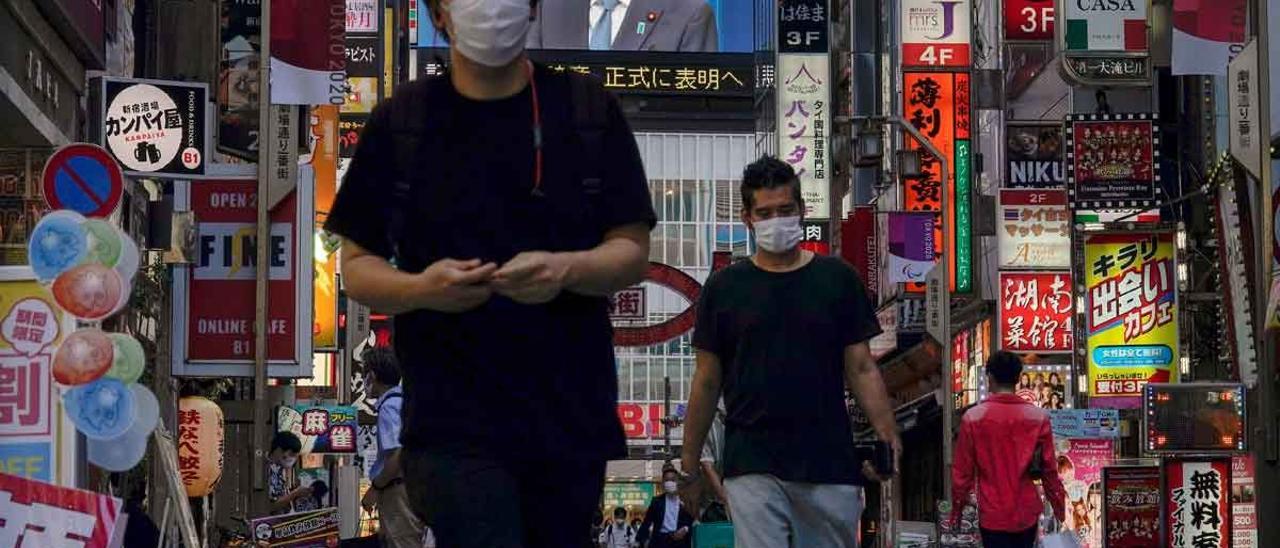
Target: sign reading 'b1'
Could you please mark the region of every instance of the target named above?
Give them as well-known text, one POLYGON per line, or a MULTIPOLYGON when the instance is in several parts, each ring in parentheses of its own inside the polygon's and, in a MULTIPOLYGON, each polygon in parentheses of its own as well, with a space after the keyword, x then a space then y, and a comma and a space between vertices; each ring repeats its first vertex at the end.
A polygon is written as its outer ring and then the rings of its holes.
POLYGON ((970 47, 971 27, 971 6, 969 0, 903 0, 901 18, 901 39, 903 43, 903 65, 907 67, 968 67, 971 63, 970 47))

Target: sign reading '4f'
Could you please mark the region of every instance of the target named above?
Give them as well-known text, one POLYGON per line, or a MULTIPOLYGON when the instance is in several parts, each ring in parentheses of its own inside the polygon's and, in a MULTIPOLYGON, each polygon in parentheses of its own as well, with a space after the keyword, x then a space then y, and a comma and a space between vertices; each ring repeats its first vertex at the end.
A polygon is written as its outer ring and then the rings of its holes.
POLYGON ((971 63, 970 46, 971 26, 970 3, 966 0, 903 0, 900 19, 903 48, 903 66, 910 67, 930 66, 935 67, 968 67, 971 63))

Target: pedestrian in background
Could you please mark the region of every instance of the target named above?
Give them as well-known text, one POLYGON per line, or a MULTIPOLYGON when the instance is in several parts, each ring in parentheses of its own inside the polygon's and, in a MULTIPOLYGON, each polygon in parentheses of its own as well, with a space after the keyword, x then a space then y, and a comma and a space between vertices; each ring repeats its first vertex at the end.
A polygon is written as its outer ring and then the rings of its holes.
POLYGON ((280 431, 273 436, 271 447, 267 455, 267 472, 268 486, 267 493, 270 503, 270 513, 274 515, 309 509, 314 502, 312 489, 307 486, 300 486, 297 478, 296 467, 302 446, 300 438, 291 432, 280 431))
POLYGON ((954 454, 952 515, 948 518, 954 523, 958 519, 976 484, 981 534, 984 548, 1032 548, 1037 540, 1039 519, 1044 507, 1035 481, 1039 479, 1059 524, 1065 520, 1065 492, 1060 478, 1049 413, 1015 395, 1016 386, 1023 369, 1021 359, 1015 354, 999 350, 989 358, 985 368, 992 394, 983 402, 963 414, 954 454))
POLYGON ((395 315, 395 350, 405 367, 401 462, 411 504, 447 548, 568 547, 590 545, 592 520, 603 490, 606 460, 626 457, 624 433, 616 412, 617 381, 607 296, 641 281, 648 267, 649 231, 657 223, 638 148, 617 101, 596 78, 571 72, 557 73, 529 61, 524 48, 537 0, 427 0, 423 7, 450 44, 448 73, 403 84, 372 112, 325 226, 329 232, 342 236, 341 267, 349 295, 377 311, 395 315))
POLYGON ((598 537, 598 543, 601 548, 635 548, 636 544, 636 530, 627 523, 627 510, 622 507, 616 507, 613 511, 612 521, 605 523, 598 537))
POLYGON ((712 424, 706 437, 701 457, 700 468, 706 480, 707 487, 700 513, 700 521, 709 523, 729 521, 728 498, 723 481, 724 418, 726 414, 722 398, 716 408, 712 424))
POLYGON ((370 470, 370 488, 363 497, 362 505, 366 511, 378 510, 379 534, 384 546, 395 548, 420 548, 424 525, 411 509, 403 477, 400 439, 402 428, 401 410, 403 402, 400 368, 396 356, 390 349, 374 347, 366 350, 361 358, 366 372, 364 382, 368 394, 376 399, 375 408, 377 419, 377 456, 370 470))
POLYGON ((663 493, 654 497, 651 501, 637 535, 637 541, 641 547, 656 548, 689 548, 691 544, 691 529, 694 523, 693 510, 684 504, 679 495, 678 481, 679 475, 674 467, 665 467, 663 474, 663 493))
POLYGON ((844 388, 854 393, 879 437, 897 455, 900 443, 887 391, 866 341, 881 332, 865 287, 852 267, 837 258, 821 257, 800 248, 804 209, 798 176, 789 164, 767 156, 746 167, 742 181, 743 219, 754 235, 756 250, 750 261, 740 261, 709 276, 699 298, 693 344, 697 363, 688 404, 681 463, 685 485, 696 492, 705 487, 698 462, 716 405, 723 392, 726 409, 723 468, 736 545, 740 548, 856 547, 863 502, 861 484, 880 479, 875 470, 857 456, 844 388))

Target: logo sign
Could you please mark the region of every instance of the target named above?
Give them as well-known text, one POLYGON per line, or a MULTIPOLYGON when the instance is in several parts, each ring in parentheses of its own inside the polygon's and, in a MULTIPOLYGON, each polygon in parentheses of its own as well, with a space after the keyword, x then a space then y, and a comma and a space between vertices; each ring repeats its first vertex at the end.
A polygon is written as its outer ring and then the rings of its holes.
POLYGON ((1165 525, 1165 541, 1163 545, 1172 548, 1225 548, 1231 546, 1232 508, 1229 496, 1231 492, 1231 462, 1229 458, 1211 459, 1175 459, 1164 459, 1163 466, 1164 487, 1163 493, 1167 518, 1165 525))
POLYGON ((1063 163, 1063 130, 1061 124, 1052 125, 1009 122, 1006 126, 1006 147, 1007 169, 1004 187, 1015 188, 1060 189, 1065 187, 1066 182, 1063 163))
POLYGON ((1067 206, 1066 190, 1024 190, 1000 189, 999 194, 999 215, 997 225, 999 264, 1001 268, 1071 268, 1071 214, 1067 206))
POLYGON ((829 49, 829 16, 830 12, 827 0, 778 0, 778 52, 783 53, 826 53, 829 49))
POLYGON ((1161 474, 1158 466, 1107 466, 1102 470, 1103 518, 1101 529, 1106 532, 1105 548, 1146 548, 1160 545, 1161 533, 1161 474))
POLYGON ((1138 406, 1143 387, 1148 383, 1170 382, 1176 377, 1179 349, 1176 265, 1173 235, 1167 232, 1131 232, 1118 234, 1088 235, 1084 241, 1084 266, 1086 307, 1084 314, 1090 396, 1094 407, 1117 408, 1134 408, 1138 406))
MULTIPOLYGON (((904 74, 904 117, 946 157, 949 168, 948 181, 942 181, 941 164, 930 153, 922 153, 921 164, 924 177, 906 182, 904 192, 905 209, 912 211, 941 211, 941 192, 947 192, 948 204, 952 211, 951 223, 944 227, 942 215, 937 216, 935 222, 935 257, 943 254, 942 237, 945 230, 949 247, 947 254, 951 263, 952 289, 958 292, 969 292, 972 287, 971 219, 972 205, 970 200, 971 170, 970 145, 971 130, 970 117, 970 81, 968 73, 926 72, 909 72, 904 74)), ((918 284, 909 284, 906 290, 918 293, 924 289, 918 284)), ((921 149, 921 145, 909 139, 908 148, 921 149)))
POLYGON ((810 220, 821 220, 830 218, 830 184, 827 143, 830 137, 830 122, 829 55, 825 54, 778 54, 778 105, 777 120, 780 158, 792 166, 800 180, 806 212, 805 217, 810 220))
POLYGON ((684 310, 670 319, 655 325, 640 327, 614 326, 614 345, 623 347, 636 346, 649 346, 666 342, 687 332, 693 328, 696 318, 696 308, 692 304, 697 302, 702 287, 699 282, 681 270, 665 264, 651 262, 644 280, 665 287, 687 299, 689 306, 684 310))
POLYGON ((647 320, 646 297, 646 290, 642 287, 632 287, 615 292, 609 299, 609 311, 611 320, 647 320))
POLYGON ((1071 275, 1065 272, 1058 273, 1036 272, 1003 272, 999 273, 1000 300, 999 317, 1000 348, 1011 352, 1044 353, 1059 353, 1070 352, 1073 347, 1072 317, 1074 306, 1071 275))
POLYGON ((4 537, 11 546, 82 546, 88 548, 106 548, 119 542, 121 532, 117 530, 122 514, 122 501, 117 498, 88 491, 63 487, 4 473, 0 473, 0 511, 0 520, 4 520, 4 537))
MULTIPOLYGON (((664 404, 660 402, 619 402, 616 408, 618 416, 630 445, 641 445, 658 444, 662 442, 663 427, 661 420, 664 415, 664 404)), ((676 406, 684 403, 672 400, 672 412, 676 411, 676 406)), ((672 436, 675 437, 675 429, 672 436)))
MULTIPOLYGON (((841 256, 852 265, 863 281, 868 291, 870 302, 874 305, 879 302, 878 295, 880 280, 880 258, 875 207, 862 205, 854 207, 850 217, 841 223, 841 256)), ((926 231, 932 236, 932 226, 926 231)), ((932 223, 932 215, 928 221, 932 223)), ((932 245, 928 247, 932 252, 932 245)))
POLYGON ((928 213, 889 212, 888 217, 888 279, 890 283, 901 283, 922 282, 935 264, 935 216, 928 213))
POLYGON ((1150 208, 1156 205, 1156 190, 1160 182, 1159 166, 1160 150, 1154 114, 1135 114, 1105 115, 1070 115, 1066 127, 1068 192, 1074 209, 1150 208))
POLYGON ((295 405, 291 407, 279 407, 277 415, 278 431, 295 433, 302 442, 301 454, 354 454, 357 450, 357 409, 351 405, 333 405, 327 406, 295 405))
POLYGON ((1148 0, 1064 0, 1065 36, 1067 52, 1119 52, 1146 53, 1148 46, 1147 24, 1148 14, 1148 0))
POLYGON ((968 67, 971 63, 970 49, 971 5, 967 0, 902 0, 900 34, 903 45, 902 61, 903 67, 968 67))
POLYGON ((115 160, 105 149, 91 144, 77 143, 64 146, 52 155, 46 163, 42 178, 43 193, 47 204, 51 210, 69 209, 88 217, 108 217, 118 206, 123 194, 123 177, 119 166, 115 160))
POLYGON ((346 0, 274 0, 271 5, 272 13, 270 32, 271 103, 281 105, 342 105, 346 98, 345 49, 347 11, 346 0))
POLYGON ((1228 70, 1229 108, 1229 141, 1230 153, 1256 178, 1261 178, 1261 165, 1264 142, 1258 100, 1258 47, 1256 41, 1251 41, 1235 59, 1230 62, 1228 70))
MULTIPOLYGON (((180 184, 177 188, 178 209, 192 211, 198 220, 195 263, 176 267, 174 279, 175 309, 173 329, 175 334, 174 375, 250 376, 256 343, 254 338, 256 263, 256 181, 252 179, 229 179, 180 184)), ((310 166, 304 166, 296 191, 289 193, 272 212, 268 254, 269 284, 268 342, 269 374, 275 377, 309 376, 311 368, 312 263, 314 239, 313 190, 310 166)))
POLYGON ((266 548, 302 547, 338 545, 340 521, 337 507, 308 512, 300 512, 254 519, 250 521, 250 529, 256 542, 255 546, 266 548))
POLYGON ((1053 0, 1005 0, 1004 5, 1004 25, 1005 39, 1015 41, 1047 41, 1054 39, 1055 21, 1055 8, 1053 0))
POLYGON ((128 174, 162 177, 180 177, 205 174, 206 161, 206 135, 208 131, 207 109, 208 85, 178 82, 109 78, 102 78, 102 91, 100 140, 128 174))

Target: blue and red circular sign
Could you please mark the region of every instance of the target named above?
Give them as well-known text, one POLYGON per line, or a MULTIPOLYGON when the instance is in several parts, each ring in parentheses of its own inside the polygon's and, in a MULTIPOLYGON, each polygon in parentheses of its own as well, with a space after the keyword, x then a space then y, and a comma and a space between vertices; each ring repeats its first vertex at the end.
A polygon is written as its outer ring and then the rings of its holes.
POLYGON ((104 148, 86 143, 77 143, 63 146, 51 156, 45 165, 42 180, 44 198, 49 207, 54 210, 67 209, 92 218, 106 217, 113 213, 121 201, 123 189, 123 177, 121 169, 112 156, 104 148))

